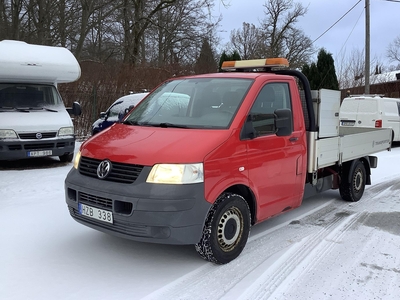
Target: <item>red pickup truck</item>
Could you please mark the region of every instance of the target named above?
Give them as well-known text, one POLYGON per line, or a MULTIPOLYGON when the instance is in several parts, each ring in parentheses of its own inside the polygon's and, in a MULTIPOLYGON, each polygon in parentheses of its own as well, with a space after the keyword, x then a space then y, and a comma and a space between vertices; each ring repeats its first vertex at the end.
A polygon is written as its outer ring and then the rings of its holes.
POLYGON ((223 63, 225 72, 176 78, 166 81, 152 92, 120 122, 84 142, 75 158, 74 165, 65 180, 65 197, 71 216, 80 223, 103 232, 138 241, 171 244, 192 244, 203 259, 219 264, 228 263, 237 257, 245 247, 252 225, 300 206, 304 197, 327 189, 338 188, 343 199, 357 202, 364 192, 365 184, 370 184, 371 168, 377 167, 377 158, 368 154, 390 148, 390 129, 340 129, 339 124, 340 91, 311 91, 306 77, 300 71, 285 69, 286 59, 266 59, 223 63))

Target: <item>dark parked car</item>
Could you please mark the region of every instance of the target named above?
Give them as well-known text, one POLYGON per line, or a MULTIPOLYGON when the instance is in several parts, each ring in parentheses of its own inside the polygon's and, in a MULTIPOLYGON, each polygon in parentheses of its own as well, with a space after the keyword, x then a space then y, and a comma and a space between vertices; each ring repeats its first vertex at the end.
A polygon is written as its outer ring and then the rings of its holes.
POLYGON ((140 102, 148 93, 140 93, 130 94, 122 97, 118 99, 108 108, 106 112, 100 112, 100 118, 92 124, 92 136, 99 132, 109 127, 113 124, 119 121, 122 115, 123 116, 140 102))

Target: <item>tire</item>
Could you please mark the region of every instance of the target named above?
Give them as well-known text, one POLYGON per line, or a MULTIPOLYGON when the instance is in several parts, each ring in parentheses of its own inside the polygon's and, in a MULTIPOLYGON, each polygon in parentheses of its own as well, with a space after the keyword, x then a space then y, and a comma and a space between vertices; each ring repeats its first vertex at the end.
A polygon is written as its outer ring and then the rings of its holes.
POLYGON ((197 253, 205 260, 218 264, 226 264, 238 257, 245 247, 250 232, 251 224, 251 219, 249 206, 243 197, 239 195, 230 193, 223 193, 216 201, 210 210, 206 219, 201 240, 195 246, 197 253))
POLYGON ((72 153, 61 155, 63 156, 59 156, 60 161, 63 162, 72 162, 74 155, 73 151, 72 153))
POLYGON ((343 200, 354 202, 356 202, 360 200, 364 192, 366 183, 366 170, 364 165, 361 161, 357 161, 355 165, 354 170, 349 175, 349 168, 344 168, 345 175, 343 175, 342 180, 339 187, 340 194, 343 200))

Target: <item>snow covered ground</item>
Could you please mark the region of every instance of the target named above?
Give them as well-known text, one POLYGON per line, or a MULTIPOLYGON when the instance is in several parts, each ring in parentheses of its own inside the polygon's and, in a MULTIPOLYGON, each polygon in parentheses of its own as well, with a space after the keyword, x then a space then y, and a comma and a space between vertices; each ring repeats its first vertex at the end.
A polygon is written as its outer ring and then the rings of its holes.
POLYGON ((356 204, 341 201, 337 191, 329 191, 319 196, 306 199, 301 207, 253 227, 250 239, 244 251, 237 259, 226 265, 219 266, 203 261, 196 253, 193 246, 175 246, 140 243, 107 235, 79 224, 70 217, 64 198, 64 179, 73 164, 61 164, 55 159, 43 159, 0 165, 0 299, 60 299, 264 299, 400 299, 400 147, 396 146, 391 152, 379 153, 378 169, 373 169, 372 185, 368 186, 362 200, 356 204))

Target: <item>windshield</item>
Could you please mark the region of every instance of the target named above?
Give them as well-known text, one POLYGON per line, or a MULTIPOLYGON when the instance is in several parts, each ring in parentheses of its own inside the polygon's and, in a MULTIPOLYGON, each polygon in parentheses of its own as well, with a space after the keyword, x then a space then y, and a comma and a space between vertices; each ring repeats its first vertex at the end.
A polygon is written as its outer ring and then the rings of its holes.
POLYGON ((30 84, 26 84, 0 83, 0 108, 4 110, 5 109, 27 109, 32 110, 39 109, 57 109, 57 107, 63 106, 62 101, 55 87, 51 85, 30 84))
POLYGON ((249 79, 215 78, 192 78, 190 79, 179 79, 168 82, 161 86, 151 94, 137 106, 125 120, 124 124, 150 126, 190 128, 228 128, 246 93, 253 81, 249 79))

